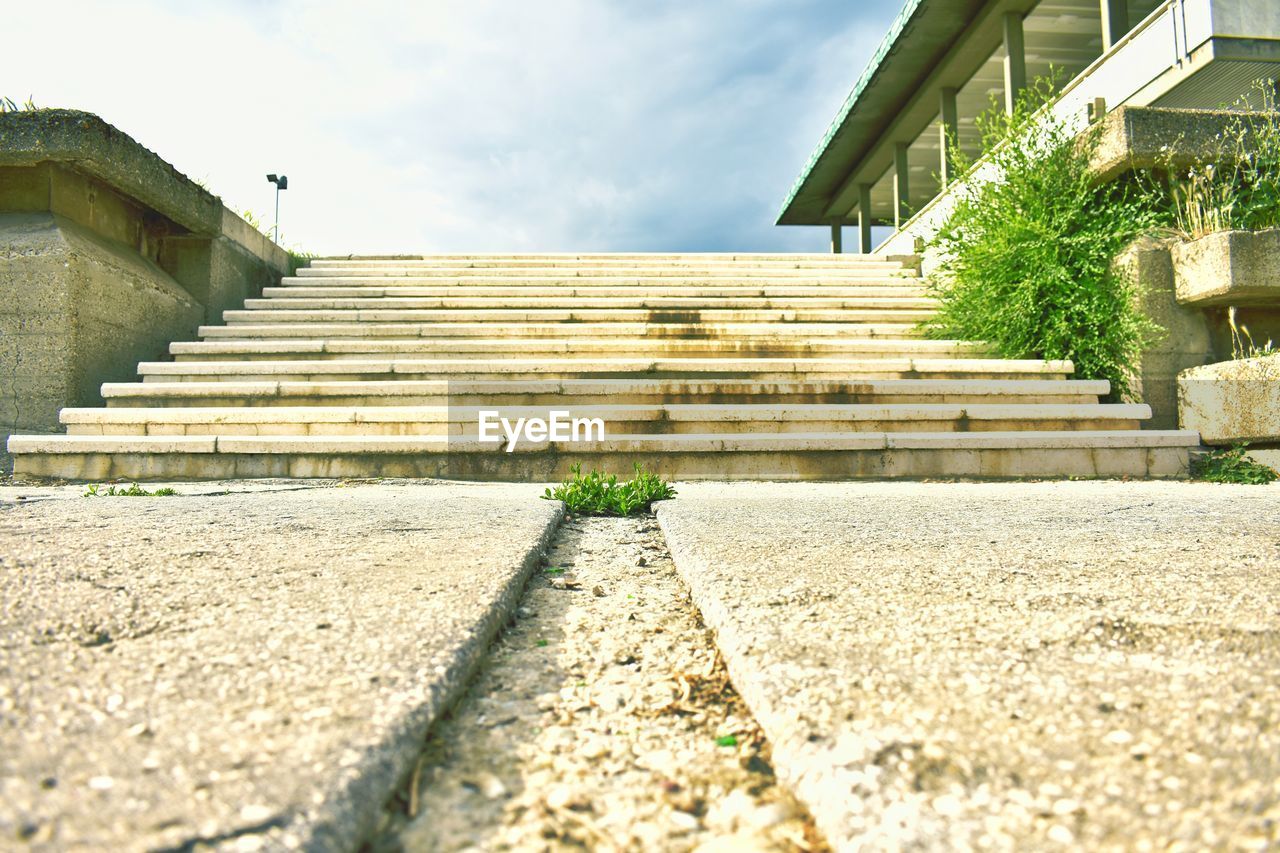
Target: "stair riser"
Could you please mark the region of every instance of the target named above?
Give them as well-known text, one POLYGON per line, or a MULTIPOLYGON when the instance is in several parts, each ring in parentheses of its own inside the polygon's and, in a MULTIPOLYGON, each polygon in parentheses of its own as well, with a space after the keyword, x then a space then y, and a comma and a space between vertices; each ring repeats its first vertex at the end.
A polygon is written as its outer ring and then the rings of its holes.
POLYGON ((226 324, 401 323, 450 322, 454 323, 637 322, 680 324, 731 323, 783 323, 800 322, 823 323, 917 323, 929 318, 933 312, 926 310, 793 309, 628 309, 624 308, 578 309, 535 308, 519 309, 494 308, 484 309, 363 310, 359 311, 327 310, 230 310, 223 313, 226 324))
POLYGON ((15 475, 97 481, 118 479, 140 481, 263 478, 339 478, 384 477, 436 478, 487 481, 551 482, 565 478, 574 463, 625 475, 639 462, 665 478, 675 480, 820 480, 911 478, 1007 479, 1028 477, 1149 478, 1175 479, 1187 477, 1188 449, 1175 447, 1102 449, 896 450, 689 452, 485 452, 381 454, 91 453, 16 455, 15 475))
POLYGON ((335 311, 496 310, 525 308, 577 310, 581 309, 658 310, 849 310, 909 310, 932 311, 936 306, 931 299, 912 297, 875 297, 837 298, 814 297, 775 299, 748 297, 707 298, 685 297, 466 297, 343 299, 247 299, 244 310, 261 312, 292 311, 324 312, 335 311))
POLYGON ((262 297, 266 299, 348 299, 454 297, 520 297, 605 298, 609 297, 652 298, 676 297, 691 298, 716 297, 720 298, 751 297, 783 299, 811 297, 831 298, 922 297, 928 293, 924 287, 907 285, 893 286, 711 286, 595 286, 591 287, 530 285, 524 286, 455 285, 451 286, 372 286, 362 287, 335 285, 320 287, 303 282, 303 286, 270 287, 262 289, 262 297))
POLYGON ((300 269, 290 280, 312 281, 333 280, 389 280, 421 281, 434 279, 508 281, 572 281, 580 279, 603 281, 615 279, 645 282, 667 280, 692 281, 802 281, 811 282, 877 280, 920 280, 914 271, 891 268, 826 268, 822 269, 746 267, 660 267, 615 266, 611 267, 491 267, 485 268, 455 267, 387 268, 300 269))
POLYGON ((508 406, 534 406, 559 409, 590 405, 747 404, 978 404, 1001 405, 1034 404, 1084 404, 1097 402, 1097 396, 1083 393, 1003 395, 953 393, 947 394, 902 394, 842 392, 776 392, 765 388, 755 392, 684 393, 605 392, 568 395, 553 391, 518 393, 513 392, 370 394, 353 393, 325 395, 310 394, 216 395, 181 396, 163 395, 112 396, 105 399, 108 408, 154 407, 361 406, 459 406, 493 408, 508 406))
POLYGON ((727 378, 763 383, 865 381, 911 379, 940 380, 1018 380, 1033 376, 1038 379, 1059 380, 1069 378, 1066 372, 1035 372, 1008 370, 923 369, 905 370, 863 368, 811 369, 800 370, 736 369, 715 370, 707 369, 591 369, 587 367, 570 369, 554 368, 519 370, 463 370, 467 362, 461 359, 456 362, 459 369, 447 372, 441 369, 418 372, 407 370, 368 372, 300 372, 296 373, 248 372, 223 375, 215 374, 173 374, 149 375, 142 377, 144 383, 172 382, 213 384, 235 382, 310 382, 463 381, 608 379, 665 379, 716 380, 727 378))
POLYGON ((626 323, 559 323, 525 324, 458 323, 450 324, 252 324, 200 327, 200 337, 211 340, 251 340, 281 338, 300 339, 357 340, 385 338, 439 340, 507 338, 521 340, 542 338, 592 340, 723 340, 758 339, 759 329, 768 328, 767 337, 783 341, 806 341, 812 338, 858 340, 862 339, 919 337, 919 333, 911 323, 882 323, 853 325, 827 324, 706 324, 658 323, 648 324, 626 323))
POLYGON ((919 262, 918 256, 859 253, 836 254, 825 252, 488 252, 379 255, 341 255, 310 259, 308 268, 319 268, 364 265, 401 266, 405 265, 509 263, 523 261, 542 263, 605 263, 636 262, 675 265, 685 263, 748 263, 761 262, 802 264, 840 264, 856 266, 882 264, 910 266, 919 262))
POLYGON ((252 360, 286 361, 317 360, 365 360, 394 355, 441 360, 527 358, 538 355, 581 359, 587 362, 602 358, 653 358, 706 357, 747 358, 751 357, 788 358, 840 357, 911 358, 924 356, 954 358, 981 358, 986 354, 978 348, 931 342, 847 341, 846 342, 828 345, 791 346, 768 344, 734 346, 728 343, 711 342, 707 345, 682 345, 657 341, 650 344, 617 341, 613 347, 602 341, 597 345, 568 346, 554 342, 516 342, 505 346, 492 344, 444 343, 412 347, 371 347, 343 352, 297 351, 261 349, 242 349, 232 352, 189 347, 173 355, 175 363, 252 360))
MULTIPOLYGON (((1071 431, 1109 431, 1138 429, 1137 421, 1105 418, 1085 419, 933 420, 912 419, 892 420, 809 419, 803 420, 666 420, 606 419, 606 434, 644 435, 717 434, 734 435, 775 433, 946 432, 1071 431)), ((477 421, 439 423, 418 422, 302 423, 167 423, 154 421, 146 424, 72 424, 66 429, 69 435, 137 436, 212 435, 278 436, 477 436, 477 421)))
POLYGON ((596 257, 575 256, 518 255, 514 256, 470 257, 436 256, 418 259, 376 259, 314 260, 298 271, 309 274, 329 270, 354 269, 458 269, 565 268, 569 269, 626 268, 680 269, 685 268, 798 269, 915 270, 914 264, 895 259, 842 255, 772 256, 721 256, 711 255, 678 257, 642 255, 596 257))

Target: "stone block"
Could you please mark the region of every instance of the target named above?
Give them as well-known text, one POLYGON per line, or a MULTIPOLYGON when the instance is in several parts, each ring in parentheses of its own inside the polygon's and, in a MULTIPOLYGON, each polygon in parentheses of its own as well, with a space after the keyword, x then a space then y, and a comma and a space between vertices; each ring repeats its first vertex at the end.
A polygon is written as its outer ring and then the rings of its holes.
POLYGON ((264 288, 277 284, 281 269, 226 236, 210 240, 194 237, 176 237, 165 240, 159 263, 199 301, 205 305, 205 323, 218 323, 224 311, 242 308, 246 299, 260 296, 264 288))
POLYGON ((1280 356, 1267 357, 1223 362, 1186 370, 1178 378, 1180 419, 1183 428, 1198 431, 1204 444, 1227 445, 1239 442, 1274 444, 1280 443, 1280 356))
POLYGON ((18 401, 18 409, 0 418, 0 429, 5 435, 16 430, 50 432, 59 429, 56 415, 58 407, 100 402, 99 387, 106 380, 132 378, 139 360, 161 357, 170 340, 193 337, 204 310, 193 298, 154 263, 127 247, 60 216, 48 213, 0 213, 0 350, 0 364, 9 368, 0 373, 0 398, 18 401))
POLYGON ((1184 304, 1203 306, 1280 305, 1280 229, 1269 229, 1260 232, 1226 231, 1207 235, 1198 239, 1172 245, 1172 254, 1177 300, 1184 304))
POLYGON ((1102 121, 1097 146, 1092 153, 1091 167, 1100 181, 1110 181, 1129 171, 1140 168, 1178 169, 1201 163, 1219 161, 1223 155, 1223 137, 1238 119, 1238 115, 1227 110, 1178 109, 1141 106, 1122 106, 1109 113, 1102 121))
POLYGON ((1116 268, 1122 274, 1131 277, 1139 289, 1139 306, 1143 313, 1160 327, 1162 334, 1142 355, 1133 377, 1134 394, 1152 408, 1152 416, 1148 426, 1157 429, 1172 429, 1178 424, 1177 378, 1180 371, 1213 361, 1214 345, 1208 321, 1201 311, 1181 305, 1176 301, 1173 267, 1168 241, 1143 239, 1130 246, 1116 259, 1116 268))

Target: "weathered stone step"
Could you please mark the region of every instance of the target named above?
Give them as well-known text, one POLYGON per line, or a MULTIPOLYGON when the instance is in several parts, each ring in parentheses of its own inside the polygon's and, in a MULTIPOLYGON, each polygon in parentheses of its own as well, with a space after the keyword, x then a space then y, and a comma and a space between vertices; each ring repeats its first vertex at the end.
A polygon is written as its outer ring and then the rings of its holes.
POLYGON ((667 253, 647 252, 615 253, 460 253, 394 256, 353 256, 310 259, 308 268, 326 268, 348 266, 372 266, 504 264, 523 262, 538 264, 553 264, 632 263, 665 266, 720 264, 752 264, 759 263, 807 266, 879 266, 912 267, 919 262, 918 256, 888 256, 880 254, 782 253, 667 253))
POLYGON ((346 275, 362 277, 486 278, 521 277, 604 278, 623 277, 666 278, 721 278, 725 277, 782 278, 859 278, 864 277, 901 278, 919 278, 916 270, 893 264, 866 264, 855 266, 812 266, 736 264, 546 264, 542 265, 504 264, 487 266, 435 264, 412 265, 388 265, 306 266, 297 270, 296 278, 322 278, 346 275))
POLYGON ((505 323, 534 322, 633 322, 678 323, 762 322, 899 323, 919 322, 929 318, 933 312, 925 309, 866 309, 819 308, 811 309, 769 308, 653 308, 539 308, 511 309, 496 307, 463 309, 275 310, 230 310, 223 312, 224 321, 230 325, 243 323, 343 323, 414 322, 482 322, 505 323))
POLYGON ((433 477, 475 480, 552 481, 566 476, 574 462, 622 473, 639 461, 670 479, 726 479, 810 480, 909 477, 1013 478, 1018 477, 1178 477, 1186 475, 1188 450, 1198 443, 1198 435, 1186 431, 1034 432, 783 434, 621 436, 586 442, 524 442, 508 453, 497 443, 438 437, 295 436, 277 437, 239 436, 12 436, 9 443, 17 475, 86 479, 220 479, 270 477, 433 477))
POLYGON ((234 382, 162 382, 105 383, 101 392, 108 406, 375 406, 466 405, 495 407, 513 405, 572 407, 583 405, 692 403, 711 404, 752 403, 1094 403, 1109 391, 1109 382, 1099 380, 1039 379, 927 380, 923 379, 778 381, 769 383, 753 379, 596 378, 592 379, 376 381, 294 382, 290 381, 234 382))
POLYGON ((864 310, 887 309, 910 309, 931 310, 937 307, 934 299, 919 296, 841 297, 820 296, 776 298, 765 297, 663 296, 475 296, 459 295, 440 297, 377 297, 369 298, 245 299, 244 309, 258 311, 283 311, 374 310, 550 308, 573 309, 610 308, 659 310, 754 309, 857 309, 864 310))
POLYGON ((62 410, 61 420, 70 435, 477 435, 480 412, 494 411, 514 424, 518 418, 551 419, 553 410, 565 418, 601 418, 608 434, 819 432, 1045 431, 1138 429, 1138 421, 1151 417, 1149 406, 1121 404, 1018 405, 890 404, 868 405, 670 404, 577 406, 573 408, 509 406, 494 410, 474 406, 358 407, 102 408, 62 410))
POLYGON ((147 382, 232 382, 264 380, 316 382, 334 378, 377 382, 398 377, 426 379, 435 378, 481 379, 492 378, 571 378, 595 376, 660 376, 681 377, 726 375, 763 381, 775 381, 796 378, 932 378, 943 379, 1047 377, 1067 378, 1074 369, 1069 361, 1054 361, 971 358, 688 358, 642 359, 609 357, 589 360, 556 358, 319 360, 174 362, 142 362, 137 371, 147 382))
POLYGON ((264 288, 262 296, 269 299, 393 298, 442 297, 503 297, 514 296, 537 297, 682 297, 686 298, 719 297, 791 298, 796 297, 857 298, 880 297, 918 297, 926 295, 926 288, 912 284, 878 284, 863 286, 830 285, 826 286, 798 285, 711 285, 701 284, 686 286, 647 285, 618 286, 614 284, 585 287, 569 283, 557 285, 530 284, 526 286, 453 284, 445 286, 409 284, 390 286, 383 284, 364 286, 341 284, 316 286, 311 281, 294 284, 286 282, 286 286, 264 288))
POLYGON ((902 338, 721 338, 701 339, 612 337, 608 338, 489 338, 310 340, 221 340, 172 343, 169 351, 176 361, 253 359, 362 358, 381 355, 419 355, 433 358, 508 357, 527 357, 535 355, 559 355, 584 358, 616 356, 679 357, 683 356, 794 357, 875 355, 905 357, 982 355, 986 347, 972 342, 902 338))
POLYGON ((234 326, 201 326, 198 331, 201 338, 223 340, 293 339, 362 340, 373 338, 420 339, 458 339, 471 337, 490 338, 498 336, 525 340, 538 338, 692 340, 720 340, 769 338, 778 340, 892 338, 918 337, 921 333, 914 322, 842 324, 838 323, 668 322, 623 321, 619 322, 583 322, 503 323, 454 321, 426 323, 384 323, 362 322, 328 323, 239 323, 234 326))
POLYGON ((638 261, 670 265, 682 263, 775 261, 805 264, 861 265, 890 263, 898 265, 911 265, 918 262, 918 256, 873 254, 836 254, 824 252, 567 252, 477 253, 444 253, 392 255, 349 255, 310 259, 309 265, 316 268, 354 264, 391 265, 466 262, 490 262, 503 263, 515 260, 526 260, 552 262, 579 261, 591 262, 638 261))
POLYGON ((300 275, 282 279, 281 286, 285 288, 367 287, 375 288, 432 287, 464 288, 477 287, 572 287, 585 289, 604 288, 670 288, 691 289, 705 287, 801 287, 858 289, 869 287, 920 287, 924 284, 917 276, 904 274, 864 273, 836 276, 808 274, 768 275, 737 274, 705 275, 650 275, 634 272, 609 275, 536 274, 524 272, 518 275, 498 275, 490 270, 479 270, 469 275, 458 275, 451 271, 442 271, 437 274, 378 275, 360 271, 332 271, 324 275, 300 275))

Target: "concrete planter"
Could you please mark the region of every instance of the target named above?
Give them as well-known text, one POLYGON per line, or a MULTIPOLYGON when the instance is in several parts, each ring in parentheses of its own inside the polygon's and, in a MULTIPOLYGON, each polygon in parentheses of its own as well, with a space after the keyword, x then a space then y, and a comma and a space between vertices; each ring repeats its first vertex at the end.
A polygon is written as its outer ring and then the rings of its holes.
POLYGON ((1260 232, 1237 231, 1218 232, 1172 247, 1176 297, 1180 303, 1200 306, 1247 305, 1280 305, 1280 229, 1269 229, 1260 232))
POLYGON ((1183 428, 1198 431, 1204 444, 1227 445, 1242 441, 1267 445, 1280 445, 1280 356, 1267 357, 1224 362, 1188 369, 1179 374, 1178 387, 1180 422, 1183 428))

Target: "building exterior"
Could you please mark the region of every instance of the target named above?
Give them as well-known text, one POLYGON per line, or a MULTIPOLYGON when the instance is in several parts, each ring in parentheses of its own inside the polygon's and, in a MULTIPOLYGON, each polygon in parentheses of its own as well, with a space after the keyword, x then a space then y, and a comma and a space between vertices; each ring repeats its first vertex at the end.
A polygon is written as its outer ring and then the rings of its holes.
POLYGON ((950 209, 948 188, 957 182, 942 142, 950 133, 968 157, 980 155, 976 117, 994 104, 1008 110, 1028 83, 1056 68, 1062 87, 1051 109, 1079 125, 1121 106, 1217 108, 1249 92, 1255 80, 1280 78, 1280 0, 908 0, 786 198, 777 224, 830 226, 833 251, 842 251, 842 227, 856 226, 860 251, 911 254, 920 238, 931 237, 950 209), (893 232, 877 245, 871 227, 888 225, 893 232))

